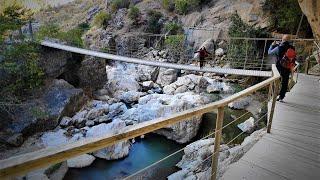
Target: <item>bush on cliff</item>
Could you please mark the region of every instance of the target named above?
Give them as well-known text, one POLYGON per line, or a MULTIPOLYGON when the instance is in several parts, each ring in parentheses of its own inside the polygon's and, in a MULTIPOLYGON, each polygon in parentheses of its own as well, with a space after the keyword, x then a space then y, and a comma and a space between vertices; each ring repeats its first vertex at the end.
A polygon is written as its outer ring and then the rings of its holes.
POLYGON ((163 26, 163 24, 164 23, 160 22, 160 20, 163 16, 161 12, 156 11, 152 10, 149 10, 147 14, 148 15, 147 26, 147 32, 155 34, 159 34, 160 33, 163 26))
POLYGON ((95 16, 93 21, 93 25, 99 27, 106 28, 104 27, 108 26, 108 23, 111 19, 111 15, 109 13, 102 11, 100 12, 96 15, 95 16))

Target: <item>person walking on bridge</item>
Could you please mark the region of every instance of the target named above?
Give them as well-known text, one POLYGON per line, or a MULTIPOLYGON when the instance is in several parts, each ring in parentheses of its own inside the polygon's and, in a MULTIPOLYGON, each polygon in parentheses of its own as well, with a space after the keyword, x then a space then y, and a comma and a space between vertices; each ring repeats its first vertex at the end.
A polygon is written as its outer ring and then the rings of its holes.
POLYGON ((201 47, 203 48, 199 48, 201 49, 193 53, 199 53, 199 59, 200 69, 202 69, 204 65, 205 59, 210 54, 206 49, 205 47, 201 47))
POLYGON ((281 76, 281 88, 279 96, 277 100, 278 101, 283 102, 283 100, 288 89, 289 77, 294 68, 296 55, 295 49, 293 45, 291 45, 289 36, 288 35, 284 35, 281 42, 275 41, 272 43, 268 51, 268 55, 273 55, 277 57, 276 62, 276 66, 281 76))

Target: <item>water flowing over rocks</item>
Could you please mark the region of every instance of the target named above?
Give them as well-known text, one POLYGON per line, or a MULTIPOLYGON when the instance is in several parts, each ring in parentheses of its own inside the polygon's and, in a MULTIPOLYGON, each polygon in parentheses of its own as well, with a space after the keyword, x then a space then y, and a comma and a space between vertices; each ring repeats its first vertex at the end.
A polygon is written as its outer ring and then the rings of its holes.
MULTIPOLYGON (((176 166, 183 169, 179 171, 169 176, 168 175, 168 180, 181 180, 188 179, 201 180, 205 180, 210 179, 211 175, 211 161, 212 157, 210 157, 213 153, 214 142, 214 138, 208 138, 210 139, 199 140, 188 145, 184 150, 184 155, 181 160, 176 166)), ((229 147, 225 145, 221 145, 220 150, 219 159, 219 163, 217 176, 221 177, 231 164, 237 161, 265 134, 265 129, 261 129, 252 133, 251 135, 245 138, 243 142, 239 145, 233 147, 229 147)))
MULTIPOLYGON (((119 117, 129 125, 151 120, 161 117, 166 117, 172 115, 173 113, 182 111, 209 103, 210 101, 207 97, 203 96, 190 92, 175 95, 157 94, 151 94, 140 98, 138 104, 134 106, 119 117)), ((195 117, 187 120, 157 131, 156 133, 166 136, 168 139, 172 139, 180 143, 184 143, 189 141, 196 135, 200 125, 201 121, 201 117, 195 117)))

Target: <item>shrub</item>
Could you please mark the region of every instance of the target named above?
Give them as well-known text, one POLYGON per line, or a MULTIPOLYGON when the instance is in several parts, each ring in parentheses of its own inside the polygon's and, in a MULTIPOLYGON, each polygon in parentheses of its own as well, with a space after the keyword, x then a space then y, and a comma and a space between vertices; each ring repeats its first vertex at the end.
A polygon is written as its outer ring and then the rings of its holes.
MULTIPOLYGON (((285 0, 281 1, 275 0, 266 0, 263 6, 263 10, 268 14, 271 27, 274 30, 276 30, 282 33, 286 33, 295 34, 299 25, 300 20, 302 13, 298 1, 294 0, 285 0)), ((301 27, 301 30, 304 31, 310 32, 310 26, 305 18, 301 27)))
POLYGON ((172 36, 167 36, 166 40, 165 38, 165 43, 166 47, 172 49, 172 48, 174 49, 183 47, 184 43, 185 37, 184 35, 170 35, 172 36))
POLYGON ((163 15, 159 12, 153 10, 149 10, 147 14, 148 16, 147 28, 147 32, 154 33, 154 34, 158 34, 160 33, 163 26, 163 24, 159 21, 162 17, 163 15))
POLYGON ((135 23, 137 22, 140 16, 140 12, 139 8, 135 6, 131 6, 129 10, 129 11, 128 15, 131 20, 135 23))
POLYGON ((39 40, 40 41, 45 39, 46 38, 52 38, 67 42, 68 44, 80 47, 83 47, 83 43, 82 36, 85 30, 82 28, 78 27, 65 32, 60 31, 60 29, 58 25, 54 24, 48 24, 40 27, 40 28, 36 35, 37 40, 39 40))
POLYGON ((119 9, 124 8, 128 8, 130 4, 130 1, 126 0, 112 0, 111 5, 112 12, 113 10, 114 12, 118 10, 119 9))
POLYGON ((44 76, 43 70, 38 66, 38 45, 28 42, 16 44, 6 48, 3 53, 4 55, 4 59, 0 65, 0 70, 6 73, 8 82, 5 82, 5 85, 1 86, 0 89, 2 95, 17 96, 22 96, 30 90, 40 87, 42 85, 44 76))
POLYGON ((171 23, 167 23, 165 26, 165 30, 166 32, 170 31, 169 35, 170 33, 170 35, 174 35, 183 33, 183 29, 181 25, 177 23, 173 22, 169 22, 171 23))
POLYGON ((96 15, 95 16, 93 22, 94 25, 98 27, 105 27, 109 24, 108 23, 111 19, 111 15, 103 11, 100 12, 96 15))
MULTIPOLYGON (((229 28, 229 36, 232 37, 244 37, 259 38, 268 37, 269 35, 266 30, 260 28, 256 28, 243 22, 238 14, 233 14, 231 17, 231 25, 229 28)), ((251 57, 256 57, 255 53, 259 52, 258 46, 258 42, 254 41, 246 41, 242 40, 232 39, 230 43, 231 45, 228 50, 228 56, 232 58, 239 59, 240 59, 246 56, 251 57)))
POLYGON ((162 0, 162 4, 163 8, 171 12, 173 12, 175 9, 175 4, 173 0, 162 0))
POLYGON ((177 13, 182 14, 186 14, 191 10, 195 8, 200 5, 201 1, 202 0, 175 0, 175 8, 177 12, 177 13))

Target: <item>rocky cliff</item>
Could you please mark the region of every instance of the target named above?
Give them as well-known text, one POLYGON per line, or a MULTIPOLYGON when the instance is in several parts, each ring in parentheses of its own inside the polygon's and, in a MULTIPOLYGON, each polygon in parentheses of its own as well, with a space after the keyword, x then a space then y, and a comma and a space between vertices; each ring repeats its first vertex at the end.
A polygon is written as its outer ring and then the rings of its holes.
POLYGON ((320 1, 316 0, 298 0, 300 6, 303 12, 306 16, 308 20, 309 24, 310 24, 314 34, 314 37, 319 40, 320 40, 320 1))

